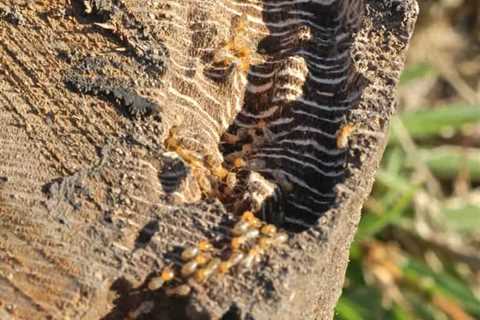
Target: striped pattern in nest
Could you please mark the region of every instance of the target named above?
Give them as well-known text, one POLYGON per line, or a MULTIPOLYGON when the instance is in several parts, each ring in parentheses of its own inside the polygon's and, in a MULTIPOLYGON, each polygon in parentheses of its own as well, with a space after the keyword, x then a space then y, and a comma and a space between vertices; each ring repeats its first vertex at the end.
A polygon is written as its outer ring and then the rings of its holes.
MULTIPOLYGON (((362 22, 364 3, 360 0, 296 0, 290 1, 264 1, 262 8, 263 18, 270 34, 260 41, 257 49, 267 57, 264 63, 250 66, 244 106, 228 131, 250 146, 245 156, 247 170, 254 172, 246 179, 248 186, 247 191, 252 202, 261 203, 260 210, 265 220, 285 227, 290 230, 303 230, 312 226, 318 219, 336 201, 334 187, 343 180, 345 171, 346 150, 337 147, 337 133, 345 122, 348 112, 358 102, 362 92, 360 76, 355 73, 351 55, 353 36, 362 22)), ((233 148, 226 148, 227 154, 233 148)))

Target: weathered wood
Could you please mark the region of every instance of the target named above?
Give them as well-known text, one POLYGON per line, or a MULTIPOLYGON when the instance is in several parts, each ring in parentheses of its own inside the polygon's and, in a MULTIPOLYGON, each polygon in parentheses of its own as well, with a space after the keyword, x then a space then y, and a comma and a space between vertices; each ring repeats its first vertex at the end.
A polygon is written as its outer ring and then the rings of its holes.
MULTIPOLYGON (((123 319, 145 307, 144 319, 331 319, 344 279, 350 245, 359 220, 361 207, 370 191, 386 141, 389 120, 395 109, 394 94, 418 10, 414 0, 252 1, 219 0, 143 1, 126 0, 42 1, 0 0, 0 319, 123 319), (313 225, 301 233, 290 232, 288 242, 268 250, 259 262, 246 269, 236 269, 205 284, 191 283, 193 290, 189 298, 175 298, 147 288, 148 281, 166 265, 176 262, 180 248, 210 238, 220 255, 229 244, 229 230, 238 218, 233 209, 258 191, 247 181, 241 180, 234 194, 214 184, 219 181, 201 158, 207 154, 218 164, 228 156, 221 143, 224 131, 239 132, 234 123, 249 123, 242 111, 258 115, 272 106, 274 100, 281 110, 266 119, 267 124, 293 116, 293 123, 306 126, 304 136, 292 135, 294 141, 311 137, 330 150, 336 150, 334 133, 347 123, 356 125, 345 153, 337 153, 341 167, 312 178, 307 169, 329 159, 317 157, 299 167, 272 160, 296 151, 306 153, 308 149, 280 148, 281 144, 258 143, 257 150, 272 146, 286 153, 269 152, 262 167, 252 165, 256 151, 246 156, 247 168, 264 172, 281 169, 294 178, 265 174, 264 185, 272 185, 281 192, 286 216, 313 225), (317 191, 335 193, 334 203, 318 209, 312 201, 298 200, 311 212, 322 212, 321 218, 292 214, 292 203, 307 195, 301 184, 313 185, 317 191), (292 110, 301 110, 302 103, 315 102, 333 110, 342 98, 351 101, 339 114, 331 110, 320 116, 328 120, 341 116, 343 121, 328 126, 293 115, 292 110), (346 51, 343 72, 317 74, 311 64, 340 55, 346 51), (313 95, 322 75, 328 80, 344 79, 322 91, 333 90, 334 100, 313 95), (261 86, 267 77, 255 80, 252 73, 273 73, 274 85, 264 96, 247 84, 261 86), (180 150, 164 145, 176 125, 180 150), (287 21, 292 24, 292 38, 271 35, 289 29, 287 21), (213 195, 206 196, 202 178, 212 183, 213 195), (221 51, 230 42, 230 59, 221 51), (315 129, 325 130, 326 138, 317 137, 315 129), (200 166, 196 166, 189 156, 199 157, 200 166), (329 173, 339 171, 339 178, 331 179, 329 173), (293 76, 296 71, 303 80, 297 83, 293 76), (322 49, 330 41, 333 48, 322 49), (354 92, 362 93, 357 102, 354 92)), ((276 210, 264 212, 269 219, 284 222, 276 210)))

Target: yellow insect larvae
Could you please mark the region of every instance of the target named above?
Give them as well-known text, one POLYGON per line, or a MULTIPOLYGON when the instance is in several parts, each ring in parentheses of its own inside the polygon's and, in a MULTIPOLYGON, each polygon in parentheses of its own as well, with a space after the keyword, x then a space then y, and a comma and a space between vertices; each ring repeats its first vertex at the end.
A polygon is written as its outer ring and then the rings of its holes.
POLYGON ((231 256, 230 256, 228 260, 232 267, 238 264, 244 258, 245 254, 243 252, 237 251, 238 252, 233 252, 231 256))
POLYGON ((180 145, 173 150, 171 151, 175 151, 182 159, 188 163, 193 167, 201 168, 203 167, 202 163, 194 154, 194 153, 188 150, 183 148, 180 145))
POLYGON ((198 266, 198 262, 194 260, 192 260, 183 265, 180 271, 182 277, 187 277, 191 275, 197 270, 198 266))
POLYGON ((244 33, 247 29, 248 25, 248 20, 246 14, 242 14, 241 16, 235 16, 232 20, 230 31, 231 33, 231 37, 235 37, 239 34, 240 34, 244 33))
POLYGON ((181 258, 183 261, 187 261, 192 259, 198 256, 201 251, 204 252, 211 251, 213 248, 212 244, 206 240, 202 240, 195 246, 190 246, 184 249, 181 254, 181 258))
POLYGON ((241 246, 245 244, 250 240, 254 239, 258 237, 260 233, 258 229, 250 229, 244 234, 240 236, 232 238, 231 243, 231 248, 233 251, 238 250, 241 246))
POLYGON ((246 240, 244 236, 238 236, 240 237, 236 237, 232 238, 231 243, 231 249, 234 251, 238 250, 241 246, 245 244, 247 240, 246 240))
POLYGON ((351 123, 347 123, 338 130, 336 136, 336 144, 338 149, 342 149, 346 148, 348 144, 348 140, 351 135, 356 128, 356 126, 355 125, 351 123))
POLYGON ((212 174, 222 180, 223 180, 228 176, 229 172, 223 166, 219 165, 216 166, 211 168, 211 170, 210 170, 212 174))
POLYGON ((157 290, 161 288, 165 282, 161 277, 154 277, 148 282, 148 286, 147 284, 149 290, 153 291, 157 290))
POLYGON ((196 261, 200 267, 204 265, 211 259, 211 255, 208 253, 203 253, 195 257, 194 261, 196 261))
POLYGON ((228 272, 232 266, 230 262, 228 260, 226 261, 222 261, 219 266, 219 274, 224 274, 228 272))
POLYGON ((207 240, 201 240, 198 245, 198 248, 202 251, 211 251, 213 249, 213 245, 207 240))
POLYGON ((250 223, 247 221, 241 220, 235 224, 232 230, 232 234, 236 236, 240 236, 246 233, 251 227, 250 223))
POLYGON ((251 211, 245 211, 242 215, 241 219, 248 222, 254 219, 256 219, 256 218, 255 214, 251 211))
POLYGON ((246 166, 246 162, 243 158, 239 157, 236 157, 233 162, 234 167, 238 169, 241 168, 242 168, 246 166))
POLYGON ((170 128, 169 133, 167 138, 164 142, 165 147, 170 150, 173 151, 175 151, 178 147, 179 149, 179 143, 176 137, 178 131, 178 127, 174 126, 170 128))
POLYGON ((182 284, 175 287, 169 288, 166 290, 166 294, 169 296, 175 296, 184 297, 188 296, 191 292, 192 290, 190 286, 186 284, 182 284))
POLYGON ((207 197, 210 197, 214 195, 214 190, 212 186, 212 184, 208 176, 204 174, 201 170, 193 170, 193 174, 200 189, 203 195, 207 197))
POLYGON ((195 272, 194 277, 195 281, 199 283, 203 283, 207 281, 219 267, 222 261, 218 258, 214 258, 203 268, 200 269, 195 272))
POLYGON ((250 221, 250 224, 253 229, 254 228, 259 229, 263 224, 261 220, 257 218, 255 218, 250 221))
POLYGON ((237 183, 237 178, 235 174, 231 172, 230 171, 225 179, 225 181, 226 189, 227 193, 233 191, 237 183))
POLYGON ((279 232, 273 237, 273 241, 275 245, 281 244, 287 241, 288 239, 288 235, 284 232, 279 232))
POLYGON ((203 167, 202 162, 194 153, 182 147, 180 143, 177 138, 177 135, 179 130, 177 126, 173 126, 170 130, 168 136, 164 142, 165 147, 169 150, 175 152, 185 161, 194 167, 203 167))
POLYGON ((241 261, 240 265, 243 267, 247 268, 251 268, 255 262, 259 259, 262 252, 263 251, 261 247, 256 246, 252 248, 251 248, 245 258, 241 261))
POLYGON ((162 270, 161 277, 165 282, 167 282, 171 280, 175 277, 175 274, 172 268, 170 267, 166 267, 162 270))
POLYGON ((199 254, 200 250, 198 247, 199 246, 192 246, 184 249, 181 254, 181 260, 186 261, 190 260, 194 258, 199 254))
POLYGON ((253 212, 249 211, 245 211, 242 215, 242 216, 241 220, 249 223, 250 227, 255 228, 259 228, 262 224, 262 222, 255 216, 253 212))
POLYGON ((167 282, 172 280, 175 276, 175 274, 171 267, 165 267, 160 275, 161 276, 153 277, 146 286, 152 291, 157 290, 163 286, 163 284, 167 282))
POLYGON ((213 175, 223 180, 226 178, 229 172, 222 165, 216 161, 212 155, 207 155, 204 157, 204 161, 213 175))
POLYGON ((215 49, 212 60, 214 64, 220 64, 224 66, 229 66, 232 62, 234 58, 233 54, 229 51, 231 51, 232 44, 230 43, 224 43, 223 45, 216 49, 215 49))
POLYGON ((236 251, 232 253, 232 255, 226 261, 222 261, 219 266, 219 272, 220 274, 224 274, 228 272, 231 268, 240 263, 245 256, 246 255, 242 252, 240 251, 236 251))
POLYGON ((250 69, 251 61, 250 57, 251 53, 250 49, 246 47, 244 48, 238 49, 238 54, 241 59, 240 68, 240 69, 242 72, 246 72, 250 69))
POLYGON ((262 249, 264 250, 269 248, 273 243, 273 239, 270 237, 260 237, 258 240, 258 246, 262 249))
POLYGON ((204 265, 210 260, 210 256, 206 254, 199 254, 192 260, 183 265, 180 272, 181 272, 182 277, 187 277, 193 274, 198 268, 199 267, 204 265))
POLYGON ((254 239, 258 237, 260 233, 258 229, 251 229, 245 233, 244 237, 248 240, 254 239))
POLYGON ((233 56, 231 60, 232 61, 240 62, 240 67, 242 71, 248 71, 250 66, 252 51, 249 47, 245 37, 242 36, 247 29, 247 24, 248 26, 247 17, 244 15, 233 19, 230 31, 230 39, 223 48, 233 56))
POLYGON ((266 224, 268 225, 264 225, 260 230, 261 233, 266 236, 273 237, 277 232, 277 227, 271 224, 266 224))

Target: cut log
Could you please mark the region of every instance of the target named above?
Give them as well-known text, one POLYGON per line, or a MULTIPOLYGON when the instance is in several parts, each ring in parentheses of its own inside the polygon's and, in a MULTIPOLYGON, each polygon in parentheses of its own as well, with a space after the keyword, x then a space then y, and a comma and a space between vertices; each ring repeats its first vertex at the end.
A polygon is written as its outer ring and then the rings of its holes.
POLYGON ((388 124, 396 106, 394 95, 418 11, 415 0, 318 0, 314 1, 240 0, 99 0, 39 1, 0 0, 0 319, 330 319, 341 292, 351 243, 387 141, 388 124), (252 256, 223 274, 212 263, 212 276, 205 282, 179 276, 182 249, 207 239, 215 247, 210 254, 225 261, 231 253, 232 228, 245 210, 253 210, 268 223, 276 223, 289 239, 258 251, 255 240, 241 249, 252 256), (152 282, 166 266, 176 271, 176 277, 157 290, 152 282))

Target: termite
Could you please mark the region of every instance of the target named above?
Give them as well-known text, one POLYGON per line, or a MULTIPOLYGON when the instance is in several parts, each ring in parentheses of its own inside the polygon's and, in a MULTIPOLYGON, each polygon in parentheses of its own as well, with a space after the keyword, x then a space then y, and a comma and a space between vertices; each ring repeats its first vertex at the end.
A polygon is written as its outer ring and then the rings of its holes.
POLYGON ((153 291, 153 290, 157 290, 162 287, 164 283, 171 281, 174 278, 175 274, 171 267, 165 267, 160 275, 160 276, 152 278, 149 282, 148 284, 148 288, 153 291))
POLYGON ((241 168, 245 167, 247 163, 246 162, 242 157, 238 157, 234 159, 233 163, 234 167, 238 169, 241 168))
POLYGON ((267 224, 262 227, 260 231, 262 234, 267 236, 272 237, 276 234, 277 230, 276 226, 269 224, 267 224))
POLYGON ((191 289, 192 290, 190 286, 186 284, 182 284, 175 287, 169 288, 166 290, 166 294, 169 296, 178 296, 183 297, 187 296, 191 293, 191 289))
POLYGON ((221 262, 222 261, 218 258, 214 258, 203 268, 200 269, 196 271, 194 275, 194 279, 199 283, 204 283, 209 277, 213 275, 213 274, 218 268, 221 262))
POLYGON ((205 265, 210 259, 210 256, 205 254, 199 254, 192 260, 183 265, 180 272, 182 276, 183 277, 187 277, 191 275, 196 271, 198 267, 205 265))
POLYGON ((260 256, 263 251, 263 249, 258 246, 253 246, 255 247, 251 248, 245 258, 241 261, 240 265, 245 268, 249 269, 251 268, 253 264, 260 256))
POLYGON ((241 220, 246 222, 253 228, 259 228, 262 224, 262 222, 255 216, 253 212, 249 211, 245 211, 242 215, 241 220))
POLYGON ((336 136, 336 144, 338 149, 343 149, 347 147, 348 143, 348 139, 356 128, 355 124, 347 123, 338 130, 336 136))
POLYGON ((199 254, 200 250, 198 247, 199 246, 191 246, 193 247, 188 247, 183 250, 181 254, 181 258, 183 261, 187 261, 192 259, 196 257, 199 254))
POLYGON ((245 256, 244 252, 238 251, 234 251, 231 255, 226 261, 222 261, 219 266, 219 272, 220 274, 224 274, 228 272, 229 270, 240 262, 242 261, 245 256))
POLYGON ((244 234, 240 236, 232 238, 231 243, 231 248, 233 251, 238 250, 241 246, 245 244, 250 240, 254 239, 259 236, 260 233, 258 229, 250 229, 244 234))
POLYGON ((240 221, 236 223, 232 229, 232 234, 236 236, 240 236, 246 233, 251 227, 250 223, 248 221, 240 220, 240 221))

